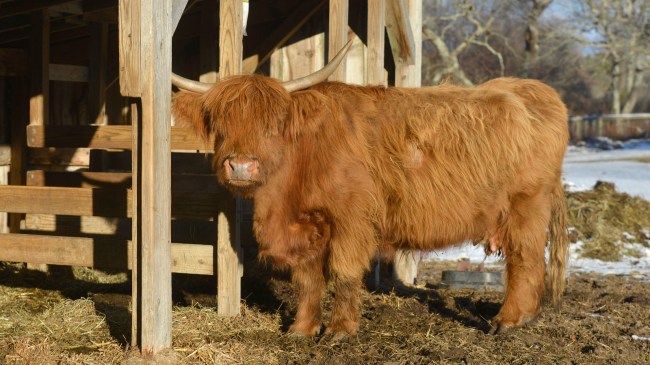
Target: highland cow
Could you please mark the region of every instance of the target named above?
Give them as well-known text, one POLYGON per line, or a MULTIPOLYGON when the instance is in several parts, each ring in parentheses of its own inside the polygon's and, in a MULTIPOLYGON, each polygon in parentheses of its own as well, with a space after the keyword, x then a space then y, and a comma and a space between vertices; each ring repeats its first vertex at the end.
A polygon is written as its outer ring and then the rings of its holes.
POLYGON ((359 299, 363 276, 381 248, 426 251, 439 250, 471 240, 502 249, 505 255, 507 280, 504 302, 495 319, 499 330, 522 326, 539 313, 545 285, 545 247, 550 240, 549 280, 554 304, 559 304, 563 289, 568 245, 565 218, 566 212, 561 177, 562 163, 568 139, 566 108, 555 91, 539 81, 508 78, 501 78, 470 88, 446 84, 431 87, 411 88, 349 85, 337 82, 323 82, 323 73, 314 81, 299 80, 288 85, 261 75, 234 76, 213 85, 203 85, 174 75, 175 84, 182 89, 173 99, 173 115, 177 121, 193 127, 204 139, 214 136, 214 169, 220 182, 235 195, 254 200, 254 231, 261 255, 277 267, 290 269, 299 296, 298 311, 289 332, 310 336, 321 333, 321 300, 328 281, 332 282, 335 298, 326 332, 339 336, 356 333, 360 322, 359 299))

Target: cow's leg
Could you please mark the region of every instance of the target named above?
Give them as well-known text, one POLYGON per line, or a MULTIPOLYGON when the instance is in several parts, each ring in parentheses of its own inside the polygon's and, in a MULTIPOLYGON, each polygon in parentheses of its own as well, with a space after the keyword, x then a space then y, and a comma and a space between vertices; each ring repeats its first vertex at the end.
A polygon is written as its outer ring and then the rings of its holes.
POLYGON ((298 292, 298 308, 294 323, 289 327, 289 332, 306 336, 314 336, 320 333, 321 325, 321 299, 325 288, 324 263, 322 256, 313 260, 305 261, 292 268, 292 281, 298 292))
POLYGON ((369 222, 365 224, 358 222, 350 222, 350 226, 339 226, 337 240, 332 240, 329 262, 330 277, 333 285, 334 297, 330 322, 325 333, 333 334, 335 339, 349 334, 352 335, 356 334, 360 320, 360 294, 364 274, 368 271, 371 260, 376 254, 378 245, 375 236, 373 227, 369 222))
POLYGON ((499 332, 510 328, 522 326, 535 317, 540 312, 540 303, 544 290, 546 229, 550 218, 550 207, 548 201, 543 194, 537 194, 533 196, 519 196, 514 199, 508 219, 506 241, 504 243, 507 248, 506 264, 507 282, 504 303, 496 318, 499 332))
POLYGON ((340 338, 346 335, 352 335, 356 334, 360 320, 360 313, 359 308, 360 304, 360 300, 359 296, 361 288, 362 278, 343 278, 337 277, 333 279, 334 299, 330 323, 325 332, 333 334, 335 338, 340 338))

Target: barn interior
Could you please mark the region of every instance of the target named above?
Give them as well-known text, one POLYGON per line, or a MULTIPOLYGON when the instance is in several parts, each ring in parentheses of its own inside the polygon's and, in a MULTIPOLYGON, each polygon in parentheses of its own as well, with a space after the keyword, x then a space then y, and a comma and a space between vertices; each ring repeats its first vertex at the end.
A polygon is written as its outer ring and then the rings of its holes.
MULTIPOLYGON (((132 219, 139 197, 133 188, 135 135, 132 125, 142 110, 127 89, 123 76, 129 52, 124 50, 131 34, 123 30, 131 25, 128 11, 141 2, 125 0, 0 0, 0 199, 0 243, 0 261, 24 262, 34 269, 47 270, 49 265, 86 266, 101 269, 131 269, 138 251, 132 247, 134 227, 132 219)), ((421 1, 347 0, 249 0, 241 53, 231 56, 241 60, 241 73, 260 73, 285 80, 296 78, 318 70, 350 37, 355 40, 343 67, 333 79, 351 83, 419 86, 421 1)), ((233 200, 217 185, 211 170, 209 148, 189 131, 171 126, 171 272, 202 275, 216 275, 219 269, 216 241, 220 234, 219 212, 224 210, 224 202, 233 200)), ((171 61, 173 71, 183 76, 207 82, 217 82, 219 78, 220 40, 228 14, 222 14, 223 0, 176 0, 172 9, 175 13, 171 61)), ((252 242, 250 202, 238 201, 231 210, 237 223, 230 237, 246 248, 252 242)), ((238 286, 242 250, 234 246, 235 271, 239 272, 232 285, 238 286)), ((235 307, 230 315, 238 313, 239 297, 234 296, 235 307)))

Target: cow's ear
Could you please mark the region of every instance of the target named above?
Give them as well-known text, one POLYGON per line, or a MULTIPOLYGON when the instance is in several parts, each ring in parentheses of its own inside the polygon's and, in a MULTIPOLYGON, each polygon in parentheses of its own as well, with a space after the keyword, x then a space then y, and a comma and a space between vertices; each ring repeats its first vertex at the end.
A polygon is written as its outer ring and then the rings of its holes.
POLYGON ((210 123, 202 107, 202 95, 197 93, 186 91, 179 91, 172 97, 172 108, 171 112, 177 126, 182 127, 190 128, 199 136, 207 142, 211 133, 210 123))
POLYGON ((316 132, 319 130, 325 111, 327 101, 327 97, 323 94, 317 91, 311 90, 292 92, 292 101, 290 105, 287 119, 287 123, 284 132, 285 137, 295 139, 302 135, 316 132))

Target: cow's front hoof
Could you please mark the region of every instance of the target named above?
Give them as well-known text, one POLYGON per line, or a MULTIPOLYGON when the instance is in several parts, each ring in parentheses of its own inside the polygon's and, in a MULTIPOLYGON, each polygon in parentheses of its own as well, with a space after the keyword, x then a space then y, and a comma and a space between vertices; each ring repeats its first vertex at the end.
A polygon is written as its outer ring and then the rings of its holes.
POLYGON ((292 335, 311 337, 316 336, 320 334, 322 325, 318 322, 295 322, 288 328, 288 333, 292 335))

